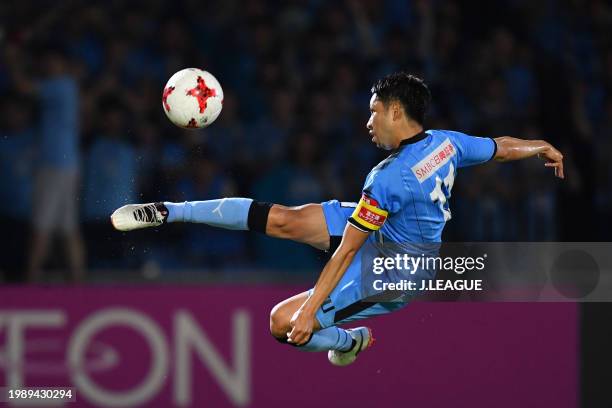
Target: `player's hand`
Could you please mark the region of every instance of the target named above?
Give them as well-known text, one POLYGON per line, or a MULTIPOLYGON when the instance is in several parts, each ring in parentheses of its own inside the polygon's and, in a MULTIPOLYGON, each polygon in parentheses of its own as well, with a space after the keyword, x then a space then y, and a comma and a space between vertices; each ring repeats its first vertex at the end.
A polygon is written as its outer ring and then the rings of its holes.
POLYGON ((545 167, 554 167, 555 176, 564 179, 563 162, 563 155, 556 148, 551 145, 550 147, 543 152, 538 154, 538 157, 546 160, 545 167))
POLYGON ((307 312, 302 307, 293 314, 290 323, 292 330, 287 334, 288 342, 297 345, 303 345, 310 339, 315 323, 315 318, 314 314, 307 312))

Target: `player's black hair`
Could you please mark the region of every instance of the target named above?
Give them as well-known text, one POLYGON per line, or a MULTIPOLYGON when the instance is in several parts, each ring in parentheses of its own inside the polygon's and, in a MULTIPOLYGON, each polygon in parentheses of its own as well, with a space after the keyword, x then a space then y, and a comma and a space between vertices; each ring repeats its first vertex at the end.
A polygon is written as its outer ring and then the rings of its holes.
POLYGON ((399 101, 407 115, 421 125, 423 125, 425 117, 431 98, 431 94, 428 87, 422 79, 405 72, 397 72, 388 75, 377 81, 371 88, 371 92, 377 94, 377 98, 386 105, 388 102, 399 101))

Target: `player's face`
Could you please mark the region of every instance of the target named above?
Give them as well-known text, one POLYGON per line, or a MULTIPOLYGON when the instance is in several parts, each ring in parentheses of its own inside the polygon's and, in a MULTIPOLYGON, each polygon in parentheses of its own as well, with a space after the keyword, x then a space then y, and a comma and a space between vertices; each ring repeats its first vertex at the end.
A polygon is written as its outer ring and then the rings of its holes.
POLYGON ((366 125, 372 138, 371 140, 380 148, 385 150, 389 150, 393 148, 391 137, 392 112, 377 98, 377 94, 375 92, 370 99, 370 116, 366 125))

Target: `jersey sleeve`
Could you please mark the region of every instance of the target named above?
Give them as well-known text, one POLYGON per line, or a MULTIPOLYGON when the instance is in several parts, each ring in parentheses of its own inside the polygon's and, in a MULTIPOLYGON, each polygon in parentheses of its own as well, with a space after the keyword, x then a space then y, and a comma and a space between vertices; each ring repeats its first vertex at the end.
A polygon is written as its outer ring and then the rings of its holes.
POLYGON ((458 132, 449 132, 452 142, 456 145, 458 153, 458 167, 465 167, 480 164, 489 161, 495 156, 497 149, 496 143, 492 138, 471 136, 458 132))
POLYGON ((399 200, 393 190, 394 186, 402 186, 399 176, 394 180, 390 171, 377 171, 369 175, 363 189, 361 198, 357 206, 348 221, 350 223, 357 228, 365 232, 370 232, 378 230, 383 226, 389 215, 399 211, 399 200))

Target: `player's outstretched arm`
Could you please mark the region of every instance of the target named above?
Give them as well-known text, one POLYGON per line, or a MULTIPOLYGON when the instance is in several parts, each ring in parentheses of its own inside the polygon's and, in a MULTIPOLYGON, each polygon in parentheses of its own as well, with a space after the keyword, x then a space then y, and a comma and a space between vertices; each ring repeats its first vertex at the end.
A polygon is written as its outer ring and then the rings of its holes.
POLYGON ((531 157, 536 155, 540 158, 546 161, 545 166, 554 168, 555 176, 564 179, 563 162, 563 155, 553 146, 549 143, 543 140, 525 140, 507 136, 499 137, 494 139, 497 145, 497 150, 494 159, 500 162, 519 160, 531 157))

